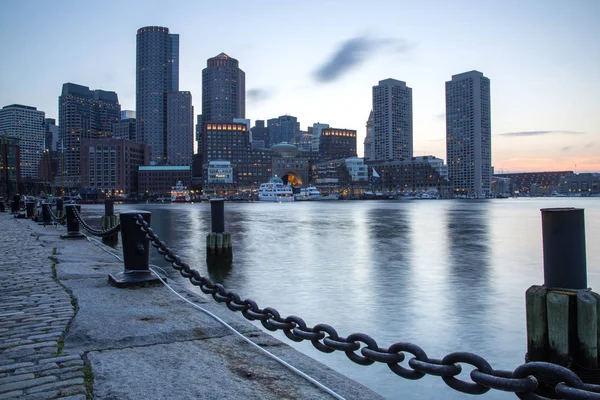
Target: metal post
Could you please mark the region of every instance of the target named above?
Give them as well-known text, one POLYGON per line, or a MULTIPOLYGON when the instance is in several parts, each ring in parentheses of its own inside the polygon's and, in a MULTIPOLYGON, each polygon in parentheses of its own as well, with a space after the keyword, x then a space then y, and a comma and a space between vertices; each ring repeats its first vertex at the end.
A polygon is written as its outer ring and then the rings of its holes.
POLYGON ((66 239, 78 239, 85 238, 85 235, 81 234, 79 230, 79 222, 75 216, 75 211, 80 212, 82 206, 74 204, 67 204, 65 208, 67 219, 67 235, 61 235, 61 238, 66 239))
POLYGON ((586 253, 585 238, 584 209, 572 208, 552 208, 550 209, 541 209, 542 219, 544 274, 544 286, 550 288, 587 289, 586 253))
POLYGON ((106 198, 104 202, 105 210, 105 216, 113 216, 114 214, 114 200, 106 198))
POLYGON ((213 233, 223 233, 225 229, 224 226, 224 199, 210 199, 211 209, 211 224, 213 233))
POLYGON ((62 213, 63 209, 63 199, 60 198, 56 200, 56 211, 62 213))
POLYGON ((13 201, 12 205, 11 210, 15 214, 19 212, 20 207, 19 206, 20 201, 20 197, 19 195, 15 195, 14 197, 13 195, 13 201))
POLYGON ((151 220, 151 213, 147 211, 132 210, 120 214, 121 232, 124 262, 124 271, 116 274, 109 274, 109 282, 115 286, 121 288, 156 283, 160 283, 158 276, 149 269, 149 257, 150 245, 149 240, 136 223, 136 218, 139 213, 150 226, 151 220))
POLYGON ((30 219, 33 218, 34 214, 35 203, 32 201, 26 201, 25 205, 26 207, 26 217, 30 219))

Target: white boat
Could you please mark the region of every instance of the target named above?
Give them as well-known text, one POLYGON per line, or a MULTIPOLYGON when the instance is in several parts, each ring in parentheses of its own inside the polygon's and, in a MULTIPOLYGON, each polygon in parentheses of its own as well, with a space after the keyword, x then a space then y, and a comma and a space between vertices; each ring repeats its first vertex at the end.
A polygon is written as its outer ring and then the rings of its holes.
POLYGON ((175 186, 172 186, 171 191, 171 202, 189 202, 190 198, 189 191, 186 186, 184 186, 182 182, 178 181, 175 186))
POLYGON ((329 193, 323 196, 322 196, 321 200, 339 200, 339 194, 335 193, 329 193))
POLYGON ((322 200, 322 196, 320 192, 316 187, 312 186, 308 186, 308 187, 300 189, 300 193, 295 194, 295 200, 298 201, 306 201, 310 200, 311 201, 322 200))
POLYGON ((287 202, 294 201, 294 196, 291 185, 284 185, 282 180, 278 177, 272 177, 270 182, 261 184, 259 188, 258 195, 258 200, 262 201, 283 202, 287 202))
POLYGON ((415 199, 428 200, 434 199, 438 199, 438 197, 437 193, 428 192, 424 192, 416 195, 415 199))

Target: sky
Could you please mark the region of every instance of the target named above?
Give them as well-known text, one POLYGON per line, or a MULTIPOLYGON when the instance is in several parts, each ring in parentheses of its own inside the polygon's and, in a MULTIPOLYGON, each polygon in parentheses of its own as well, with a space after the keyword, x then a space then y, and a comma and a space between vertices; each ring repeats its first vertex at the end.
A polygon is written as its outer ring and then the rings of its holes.
POLYGON ((195 114, 201 114, 201 74, 207 59, 223 52, 237 59, 246 74, 246 118, 264 120, 282 115, 297 116, 302 130, 318 121, 335 127, 358 130, 357 152, 362 156, 366 121, 372 106, 372 87, 385 78, 404 80, 413 91, 413 127, 414 155, 432 155, 445 159, 445 84, 453 75, 472 70, 480 71, 491 80, 492 160, 496 173, 505 172, 573 170, 577 172, 600 172, 600 1, 596 0, 492 0, 354 1, 350 0, 256 1, 61 1, 3 1, 0 16, 0 105, 23 104, 39 108, 50 118, 58 118, 58 97, 64 82, 117 92, 122 109, 135 109, 135 58, 137 29, 144 26, 164 26, 180 36, 180 90, 192 91, 195 114))

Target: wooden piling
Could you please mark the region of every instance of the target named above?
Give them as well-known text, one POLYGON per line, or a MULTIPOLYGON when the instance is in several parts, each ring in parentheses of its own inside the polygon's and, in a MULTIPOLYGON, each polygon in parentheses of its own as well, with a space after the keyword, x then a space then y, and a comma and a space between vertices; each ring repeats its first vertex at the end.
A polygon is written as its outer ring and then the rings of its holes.
POLYGON ((549 361, 564 366, 569 365, 569 295, 551 292, 547 294, 546 299, 549 353, 549 361))
POLYGON ((540 361, 544 360, 548 350, 548 343, 546 301, 547 288, 535 285, 529 288, 526 292, 526 311, 527 333, 527 352, 528 360, 533 361, 540 361))
POLYGON ((594 369, 598 367, 598 329, 597 306, 596 298, 590 292, 578 292, 576 297, 577 311, 577 323, 578 349, 577 359, 579 364, 585 368, 590 368, 594 369))

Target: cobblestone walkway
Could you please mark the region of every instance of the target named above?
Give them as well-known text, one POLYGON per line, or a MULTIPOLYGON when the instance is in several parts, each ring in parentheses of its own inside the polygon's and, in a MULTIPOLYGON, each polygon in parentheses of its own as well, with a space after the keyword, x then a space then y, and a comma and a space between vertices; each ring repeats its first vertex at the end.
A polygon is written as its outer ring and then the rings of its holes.
POLYGON ((28 227, 32 221, 14 219, 10 213, 0 213, 0 399, 69 399, 86 400, 86 392, 84 381, 84 362, 78 354, 69 355, 61 353, 62 339, 68 325, 76 313, 69 293, 53 279, 52 262, 52 248, 43 246, 35 232, 28 227))

